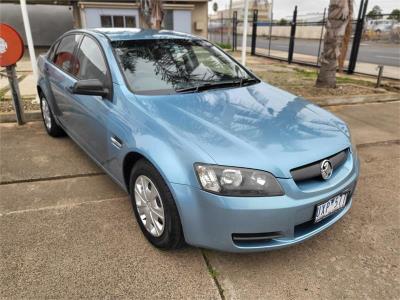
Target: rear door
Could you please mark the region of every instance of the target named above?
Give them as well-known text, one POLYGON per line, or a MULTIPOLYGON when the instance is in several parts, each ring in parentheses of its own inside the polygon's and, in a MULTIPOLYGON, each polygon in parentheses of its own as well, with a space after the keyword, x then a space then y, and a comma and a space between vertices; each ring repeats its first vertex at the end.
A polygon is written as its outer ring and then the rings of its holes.
POLYGON ((71 73, 74 53, 79 42, 83 35, 75 34, 69 34, 61 39, 58 45, 54 50, 54 53, 50 53, 49 58, 51 60, 46 63, 45 70, 53 95, 55 101, 52 108, 53 112, 61 122, 67 129, 70 133, 69 115, 70 116, 72 108, 70 99, 72 96, 70 92, 70 87, 77 81, 71 73))

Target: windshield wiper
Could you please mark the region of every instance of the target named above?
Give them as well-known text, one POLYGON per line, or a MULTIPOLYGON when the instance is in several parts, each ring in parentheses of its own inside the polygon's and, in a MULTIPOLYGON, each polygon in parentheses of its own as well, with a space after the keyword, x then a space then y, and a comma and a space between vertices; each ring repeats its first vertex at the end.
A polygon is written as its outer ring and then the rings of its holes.
POLYGON ((259 80, 255 78, 241 78, 240 81, 240 86, 245 86, 251 84, 260 82, 259 81, 259 80))
POLYGON ((178 89, 174 90, 178 93, 187 92, 197 92, 210 89, 229 86, 235 86, 239 85, 240 87, 251 84, 260 82, 259 81, 259 80, 255 78, 236 78, 235 80, 216 82, 211 82, 191 87, 178 89))
POLYGON ((184 92, 197 92, 210 89, 221 87, 242 85, 241 80, 235 80, 233 81, 226 81, 210 83, 206 83, 204 84, 186 88, 176 89, 175 91, 179 93, 184 92))

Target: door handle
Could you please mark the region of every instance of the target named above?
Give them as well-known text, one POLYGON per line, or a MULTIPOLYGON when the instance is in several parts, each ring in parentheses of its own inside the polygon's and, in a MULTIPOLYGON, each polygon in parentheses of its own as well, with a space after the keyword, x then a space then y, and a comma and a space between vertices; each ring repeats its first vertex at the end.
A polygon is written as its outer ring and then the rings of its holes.
POLYGON ((123 143, 119 138, 115 136, 111 136, 110 141, 111 139, 111 142, 116 148, 121 149, 123 147, 123 143))

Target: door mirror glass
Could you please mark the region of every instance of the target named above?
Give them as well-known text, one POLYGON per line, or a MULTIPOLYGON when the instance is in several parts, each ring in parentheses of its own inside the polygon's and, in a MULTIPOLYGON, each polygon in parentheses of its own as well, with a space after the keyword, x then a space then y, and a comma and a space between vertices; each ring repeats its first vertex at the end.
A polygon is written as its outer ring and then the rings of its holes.
POLYGON ((86 80, 79 80, 73 85, 72 89, 72 93, 76 94, 87 95, 92 95, 104 97, 107 97, 109 93, 108 89, 104 87, 100 80, 96 79, 88 79, 86 80))

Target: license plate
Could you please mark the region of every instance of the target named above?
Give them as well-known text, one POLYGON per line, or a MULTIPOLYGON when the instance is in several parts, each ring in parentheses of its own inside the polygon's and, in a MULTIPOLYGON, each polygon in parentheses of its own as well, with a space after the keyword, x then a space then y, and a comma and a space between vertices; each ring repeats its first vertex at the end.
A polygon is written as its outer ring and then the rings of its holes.
POLYGON ((336 196, 325 202, 316 206, 316 211, 315 218, 314 222, 316 223, 327 217, 337 211, 344 207, 346 204, 348 194, 347 192, 336 196))

